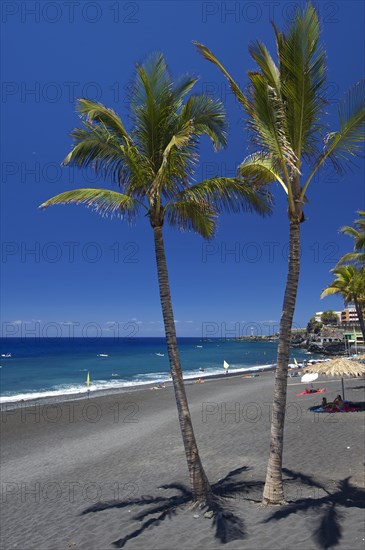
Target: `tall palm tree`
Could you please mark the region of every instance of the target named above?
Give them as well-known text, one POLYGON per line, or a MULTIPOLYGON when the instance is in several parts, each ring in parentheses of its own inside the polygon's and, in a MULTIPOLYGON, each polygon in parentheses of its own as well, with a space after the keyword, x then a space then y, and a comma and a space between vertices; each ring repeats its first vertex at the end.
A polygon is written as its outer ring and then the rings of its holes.
POLYGON ((355 306, 364 340, 365 343, 365 325, 363 312, 365 308, 365 268, 363 267, 359 269, 353 265, 346 265, 342 266, 337 266, 331 271, 335 276, 335 278, 321 294, 321 298, 336 294, 340 294, 344 300, 345 304, 353 303, 355 306))
POLYGON ((214 178, 191 184, 198 157, 199 135, 208 135, 216 150, 226 144, 226 122, 222 104, 205 96, 193 95, 184 101, 198 79, 187 76, 174 83, 169 73, 162 54, 154 54, 144 64, 136 66, 136 75, 130 100, 132 129, 129 133, 119 117, 113 110, 84 98, 78 101, 78 109, 83 125, 71 132, 75 145, 64 161, 64 165, 72 165, 81 168, 92 166, 97 173, 106 178, 112 177, 122 191, 86 188, 64 192, 44 202, 40 208, 58 204, 85 204, 102 214, 117 215, 132 222, 139 212, 144 212, 149 219, 153 231, 160 296, 172 378, 194 501, 209 502, 212 498, 210 486, 199 456, 184 386, 171 301, 163 234, 164 223, 194 231, 206 238, 213 237, 218 212, 222 209, 232 212, 247 210, 263 214, 270 211, 270 197, 267 192, 255 189, 236 178, 214 178))
POLYGON ((282 458, 290 340, 300 269, 300 224, 305 220, 303 212, 308 187, 314 176, 327 160, 331 160, 339 173, 343 173, 349 160, 361 152, 364 133, 364 81, 357 83, 348 93, 345 99, 339 106, 339 129, 323 137, 326 102, 326 70, 325 53, 319 41, 320 33, 318 17, 314 8, 309 3, 304 9, 298 8, 286 33, 281 32, 274 26, 278 59, 276 63, 264 44, 259 41, 251 44, 249 50, 253 60, 258 64, 257 70, 248 73, 249 81, 248 91, 243 91, 220 62, 206 46, 195 43, 203 56, 218 67, 226 77, 234 94, 248 116, 248 125, 256 151, 245 158, 238 170, 239 175, 255 185, 278 182, 287 196, 290 237, 290 248, 287 278, 280 327, 271 432, 270 453, 262 502, 277 504, 284 501, 282 477, 282 458))
POLYGON ((354 227, 350 226, 345 226, 340 229, 341 232, 353 238, 354 240, 354 252, 345 254, 339 261, 338 264, 339 265, 350 262, 360 265, 365 266, 365 211, 360 210, 356 212, 359 214, 360 218, 354 221, 354 227))

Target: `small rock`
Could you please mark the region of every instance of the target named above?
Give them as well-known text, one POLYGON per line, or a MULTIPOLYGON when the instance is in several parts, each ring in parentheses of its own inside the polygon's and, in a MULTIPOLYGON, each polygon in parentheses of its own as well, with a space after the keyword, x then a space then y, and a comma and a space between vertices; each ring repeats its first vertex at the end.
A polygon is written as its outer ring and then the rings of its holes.
POLYGON ((214 515, 214 512, 210 510, 211 511, 207 511, 204 515, 204 519, 205 518, 211 519, 214 515))
POLYGON ((200 517, 199 514, 195 514, 194 513, 193 518, 198 519, 200 517))

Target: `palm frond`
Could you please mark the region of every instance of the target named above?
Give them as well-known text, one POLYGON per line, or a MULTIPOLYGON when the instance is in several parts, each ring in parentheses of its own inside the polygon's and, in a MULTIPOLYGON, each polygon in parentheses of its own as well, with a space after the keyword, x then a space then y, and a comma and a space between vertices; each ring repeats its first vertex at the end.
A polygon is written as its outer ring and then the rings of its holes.
POLYGON ((256 62, 260 68, 269 86, 275 89, 278 95, 281 95, 281 88, 280 73, 278 68, 275 63, 270 54, 263 43, 259 41, 255 41, 257 42, 252 42, 249 46, 249 52, 251 56, 256 62))
POLYGON ((360 210, 356 212, 360 215, 360 218, 354 221, 354 227, 348 226, 344 226, 340 228, 340 232, 345 234, 353 238, 355 242, 354 243, 354 251, 362 251, 365 247, 365 211, 360 210))
POLYGON ((208 48, 202 44, 194 40, 193 43, 197 48, 199 53, 207 60, 211 62, 216 65, 227 79, 229 83, 230 87, 236 98, 239 102, 246 110, 250 110, 250 106, 247 98, 238 85, 220 62, 208 48))
POLYGON ((114 136, 118 136, 123 144, 124 141, 130 142, 130 137, 123 124, 120 118, 112 109, 108 108, 102 104, 86 99, 78 99, 77 110, 82 117, 86 117, 86 120, 91 123, 95 121, 99 123, 110 131, 114 136))
POLYGON ((115 182, 123 177, 128 179, 128 171, 123 158, 122 149, 115 135, 110 133, 106 128, 95 126, 85 121, 84 128, 76 128, 71 134, 76 145, 73 148, 63 161, 63 166, 72 165, 81 168, 86 168, 91 165, 97 174, 102 173, 105 178, 112 177, 115 182))
POLYGON ((365 83, 365 79, 356 84, 347 94, 346 98, 341 102, 338 109, 340 130, 336 132, 329 133, 325 139, 326 146, 321 158, 329 158, 332 162, 337 172, 341 174, 346 173, 346 169, 356 156, 363 156, 364 149, 365 127, 365 105, 364 101, 365 83))
POLYGON ((251 115, 248 122, 248 126, 252 133, 252 139, 256 146, 260 147, 262 151, 272 156, 280 162, 283 170, 290 170, 294 173, 298 173, 298 159, 288 138, 288 133, 285 109, 281 96, 279 96, 275 88, 268 85, 267 81, 263 74, 256 72, 250 72, 249 76, 251 84, 250 89, 250 95, 251 115))
POLYGON ((335 278, 321 294, 321 298, 335 294, 340 294, 346 303, 354 301, 363 302, 365 298, 365 272, 364 268, 360 268, 360 269, 353 265, 345 265, 341 266, 336 266, 332 271, 335 277, 335 278))
POLYGON ((207 203, 200 203, 194 200, 188 199, 173 202, 168 204, 165 209, 165 216, 169 224, 178 228, 182 231, 187 230, 192 230, 198 233, 205 238, 211 238, 214 234, 216 223, 217 214, 207 203))
POLYGON ((288 193, 288 189, 283 180, 280 169, 280 163, 274 161, 272 156, 257 152, 245 158, 238 168, 238 173, 244 180, 252 185, 267 185, 277 180, 283 188, 286 194, 288 193))
POLYGON ((136 200, 131 197, 114 191, 95 188, 82 188, 64 192, 51 198, 41 204, 39 208, 43 209, 53 205, 64 204, 83 204, 89 208, 91 208, 103 216, 117 216, 122 218, 127 217, 129 221, 133 220, 138 210, 139 204, 136 200))
POLYGON ((197 136, 204 134, 208 136, 213 143, 215 150, 225 146, 227 142, 227 126, 224 108, 222 103, 207 96, 200 96, 192 95, 183 107, 181 115, 181 121, 186 124, 190 120, 194 127, 194 132, 197 136))
POLYGON ((262 215, 271 214, 272 210, 272 195, 263 187, 256 187, 238 178, 215 177, 201 182, 190 187, 182 192, 179 196, 184 199, 188 198, 204 204, 210 204, 213 208, 219 212, 223 210, 227 212, 237 213, 243 211, 250 212, 254 211, 262 215))
POLYGON ((310 159, 317 150, 316 144, 321 128, 321 121, 326 103, 325 93, 326 71, 326 60, 323 48, 319 43, 320 27, 316 9, 309 3, 304 9, 298 7, 289 27, 287 34, 281 33, 273 26, 276 34, 282 98, 285 106, 288 137, 299 163, 302 153, 310 159))
POLYGON ((184 98, 193 88, 199 79, 188 75, 186 75, 178 81, 176 83, 173 90, 173 94, 176 107, 179 108, 181 105, 184 98))
POLYGON ((332 162, 336 171, 342 175, 350 168, 355 157, 363 156, 363 144, 365 133, 365 105, 364 101, 365 79, 357 83, 349 90, 345 99, 339 106, 339 119, 340 127, 339 131, 329 133, 325 138, 325 146, 323 151, 319 156, 305 184, 302 189, 301 195, 302 199, 312 179, 318 170, 328 158, 332 162))
POLYGON ((320 296, 321 299, 336 294, 341 293, 341 290, 342 289, 331 286, 322 291, 322 292, 320 296))
POLYGON ((338 266, 342 264, 352 263, 356 265, 365 265, 365 253, 357 252, 352 252, 344 255, 340 258, 337 264, 338 266))

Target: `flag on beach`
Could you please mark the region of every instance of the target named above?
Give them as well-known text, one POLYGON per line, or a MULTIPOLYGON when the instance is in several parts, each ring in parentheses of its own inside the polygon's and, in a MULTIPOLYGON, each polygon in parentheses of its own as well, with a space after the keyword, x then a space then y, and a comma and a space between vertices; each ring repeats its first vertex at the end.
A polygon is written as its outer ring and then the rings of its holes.
POLYGON ((86 386, 89 387, 90 385, 90 374, 88 371, 86 381, 86 386))
POLYGON ((229 367, 229 365, 224 359, 223 366, 225 370, 226 368, 226 372, 229 367))

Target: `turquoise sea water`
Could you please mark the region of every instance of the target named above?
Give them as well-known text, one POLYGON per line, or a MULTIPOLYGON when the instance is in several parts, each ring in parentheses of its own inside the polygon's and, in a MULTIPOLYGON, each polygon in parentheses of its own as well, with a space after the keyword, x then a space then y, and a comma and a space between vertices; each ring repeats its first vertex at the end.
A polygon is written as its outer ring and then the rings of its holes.
MULTIPOLYGON (((0 382, 0 402, 70 394, 86 391, 86 375, 90 372, 91 383, 90 387, 91 391, 136 386, 148 383, 161 383, 169 380, 169 362, 164 338, 127 338, 123 339, 105 338, 90 339, 84 338, 71 338, 48 339, 36 338, 8 338, 0 340, 1 357, 0 382)), ((212 339, 208 341, 197 338, 180 338, 179 345, 182 365, 185 379, 203 375, 210 376, 224 373, 223 360, 229 363, 231 372, 267 368, 276 363, 277 342, 258 342, 236 341, 212 339)), ((291 361, 295 358, 299 362, 310 357, 304 350, 294 349, 291 353, 291 361)))

